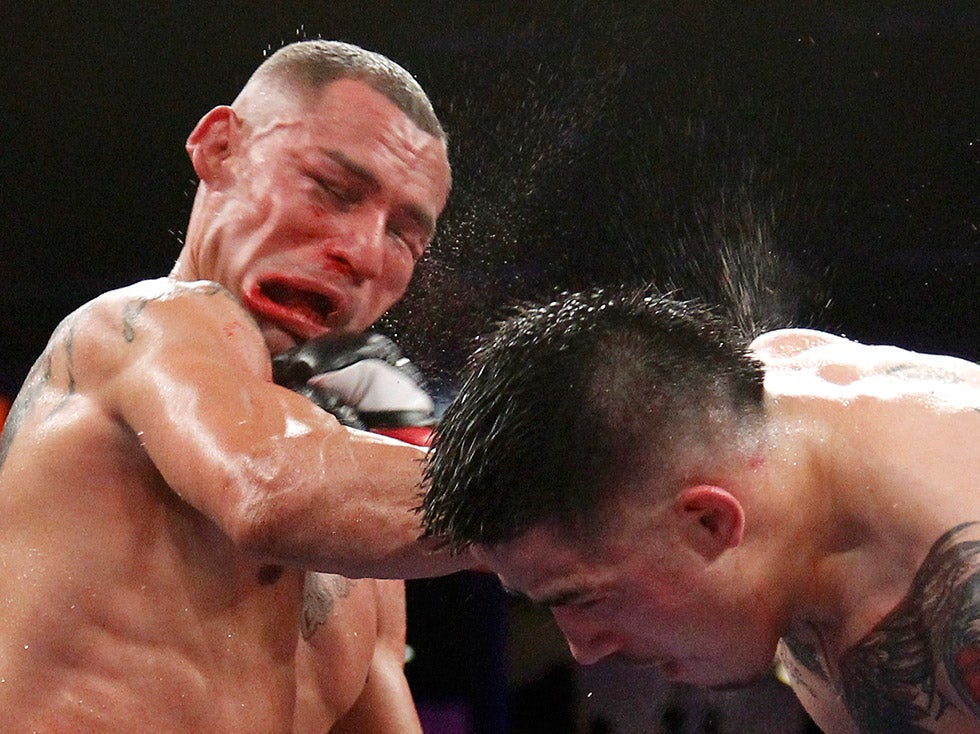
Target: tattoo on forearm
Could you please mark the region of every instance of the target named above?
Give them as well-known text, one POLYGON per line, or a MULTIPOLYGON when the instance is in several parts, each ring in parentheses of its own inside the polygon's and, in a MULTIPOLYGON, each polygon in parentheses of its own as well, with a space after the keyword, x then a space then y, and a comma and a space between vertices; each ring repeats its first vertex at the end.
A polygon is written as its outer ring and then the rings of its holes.
POLYGON ((926 723, 939 720, 952 706, 976 717, 980 728, 980 541, 964 538, 966 531, 977 526, 976 521, 955 526, 935 543, 916 575, 906 597, 866 636, 843 655, 840 661, 842 695, 845 705, 862 732, 879 734, 927 733, 926 723), (940 678, 946 678, 958 695, 952 700, 940 691, 940 678))
POLYGON ((305 580, 303 605, 300 626, 302 637, 306 640, 310 639, 318 628, 325 622, 332 612, 336 601, 348 597, 354 584, 351 580, 339 575, 308 572, 305 580))

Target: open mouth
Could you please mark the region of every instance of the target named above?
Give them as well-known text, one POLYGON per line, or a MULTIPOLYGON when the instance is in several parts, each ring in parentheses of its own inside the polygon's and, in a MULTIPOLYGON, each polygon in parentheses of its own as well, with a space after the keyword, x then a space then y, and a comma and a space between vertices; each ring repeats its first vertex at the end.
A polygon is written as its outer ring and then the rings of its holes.
POLYGON ((263 300, 275 307, 270 315, 297 318, 320 327, 329 327, 336 319, 340 306, 337 299, 323 293, 295 287, 280 281, 266 281, 259 284, 259 293, 263 300))

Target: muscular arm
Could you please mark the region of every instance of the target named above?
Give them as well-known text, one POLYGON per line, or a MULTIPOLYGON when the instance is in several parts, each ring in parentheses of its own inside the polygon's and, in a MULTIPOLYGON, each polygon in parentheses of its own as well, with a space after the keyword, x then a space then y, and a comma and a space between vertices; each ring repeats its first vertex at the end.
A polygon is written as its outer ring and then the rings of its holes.
POLYGON ((377 588, 378 638, 364 688, 354 705, 331 730, 331 734, 411 734, 422 731, 413 700, 404 672, 406 622, 404 587, 400 581, 378 581, 377 588))
POLYGON ((419 449, 341 427, 334 419, 303 398, 272 384, 269 356, 257 327, 225 291, 214 284, 181 284, 157 281, 104 298, 74 337, 79 389, 90 389, 136 436, 168 486, 183 500, 205 515, 242 551, 267 562, 300 565, 353 577, 404 577, 445 573, 463 564, 418 542, 418 520, 411 510, 418 502, 419 449))

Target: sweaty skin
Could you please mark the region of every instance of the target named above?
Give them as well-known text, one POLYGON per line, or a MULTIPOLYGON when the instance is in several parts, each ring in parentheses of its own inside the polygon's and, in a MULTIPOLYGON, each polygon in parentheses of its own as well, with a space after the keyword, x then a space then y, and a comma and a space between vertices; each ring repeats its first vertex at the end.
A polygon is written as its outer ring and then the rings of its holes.
MULTIPOLYGON (((417 516, 420 448, 344 428, 306 399, 272 383, 270 355, 319 332, 362 330, 401 296, 450 187, 444 143, 421 132, 389 101, 360 83, 335 82, 307 107, 276 106, 280 118, 255 126, 230 107, 206 115, 187 144, 201 182, 185 245, 172 276, 103 294, 64 320, 31 371, 8 419, 0 443, 0 700, 4 732, 287 732, 293 728, 298 688, 314 681, 304 677, 306 645, 327 651, 319 666, 344 647, 323 638, 341 620, 324 623, 297 655, 306 568, 353 577, 409 577, 450 572, 465 565, 420 543, 417 516)), ((403 592, 400 584, 358 580, 336 608, 375 644, 350 654, 351 666, 333 670, 335 690, 320 690, 329 722, 366 715, 382 692, 403 686, 403 592)), ((412 722, 411 701, 403 695, 391 704, 412 722)))
POLYGON ((783 330, 759 337, 752 349, 766 364, 766 405, 769 427, 762 451, 744 451, 740 461, 695 478, 696 490, 639 506, 635 497, 616 506, 614 527, 585 543, 571 541, 554 524, 542 524, 509 543, 475 549, 479 559, 497 573, 506 587, 550 607, 577 660, 585 665, 606 657, 659 668, 669 679, 710 687, 730 687, 765 676, 777 651, 804 706, 825 732, 843 733, 938 732, 956 734, 980 731, 980 450, 980 366, 953 358, 918 354, 893 347, 863 345, 811 330, 783 330))
POLYGON ((940 732, 954 734, 980 731, 980 689, 976 670, 980 647, 980 500, 976 493, 980 470, 980 366, 952 358, 917 354, 893 347, 869 347, 814 332, 788 331, 768 335, 754 345, 767 364, 767 386, 776 404, 789 415, 809 416, 825 423, 815 454, 834 467, 838 524, 844 527, 833 553, 825 553, 812 567, 818 598, 805 613, 797 613, 792 630, 784 636, 778 651, 800 700, 826 732, 940 732))
POLYGON ((301 637, 297 653, 298 685, 294 734, 320 734, 325 731, 359 733, 421 734, 421 729, 404 673, 406 642, 404 582, 398 580, 348 579, 327 574, 309 574, 301 637))

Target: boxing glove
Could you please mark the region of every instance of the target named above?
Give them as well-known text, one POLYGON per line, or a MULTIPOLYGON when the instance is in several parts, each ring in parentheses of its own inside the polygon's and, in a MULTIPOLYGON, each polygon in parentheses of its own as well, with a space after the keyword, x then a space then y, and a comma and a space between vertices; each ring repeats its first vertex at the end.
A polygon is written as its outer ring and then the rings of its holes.
POLYGON ((366 333, 358 335, 326 336, 314 339, 273 359, 273 375, 276 383, 302 394, 335 416, 342 424, 387 435, 418 445, 428 445, 435 419, 433 401, 424 388, 421 373, 389 338, 377 333, 366 333))

